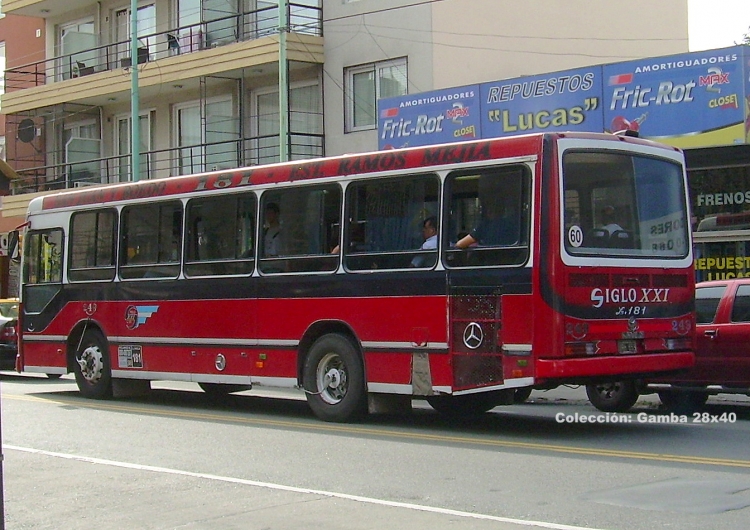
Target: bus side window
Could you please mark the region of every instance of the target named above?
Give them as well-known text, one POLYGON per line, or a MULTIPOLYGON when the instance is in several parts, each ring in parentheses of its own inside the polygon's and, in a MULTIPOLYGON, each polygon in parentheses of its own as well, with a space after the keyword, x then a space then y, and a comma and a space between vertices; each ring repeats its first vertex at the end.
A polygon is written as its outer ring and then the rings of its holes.
POLYGON ((113 280, 115 275, 115 252, 118 215, 115 209, 100 209, 74 213, 71 218, 71 224, 69 244, 69 261, 68 278, 72 281, 84 281, 113 280))
POLYGON ((531 209, 531 178, 528 166, 513 164, 477 170, 470 170, 453 172, 446 181, 446 221, 443 226, 450 240, 444 238, 442 245, 446 249, 445 258, 447 267, 497 266, 522 265, 529 259, 529 233, 531 209))
POLYGON ((248 274, 254 270, 254 232, 256 199, 254 193, 244 193, 214 197, 193 199, 188 202, 186 220, 187 227, 186 236, 187 240, 185 262, 185 275, 192 276, 248 274))
POLYGON ((307 272, 333 272, 338 266, 338 255, 330 253, 339 243, 339 230, 342 192, 339 185, 319 185, 269 191, 262 195, 261 209, 265 214, 265 225, 260 229, 259 269, 264 273, 307 272))
POLYGON ((159 203, 133 206, 124 208, 122 212, 122 221, 123 231, 121 239, 120 264, 120 276, 124 279, 135 279, 149 277, 177 277, 180 270, 180 263, 182 232, 182 205, 178 200, 159 203))
POLYGON ((438 218, 439 210, 439 181, 435 175, 407 175, 398 179, 375 179, 351 184, 347 191, 347 217, 349 221, 344 260, 345 266, 352 270, 367 270, 429 268, 435 265, 438 251, 437 247, 421 249, 425 242, 423 227, 426 219, 433 217, 438 218))

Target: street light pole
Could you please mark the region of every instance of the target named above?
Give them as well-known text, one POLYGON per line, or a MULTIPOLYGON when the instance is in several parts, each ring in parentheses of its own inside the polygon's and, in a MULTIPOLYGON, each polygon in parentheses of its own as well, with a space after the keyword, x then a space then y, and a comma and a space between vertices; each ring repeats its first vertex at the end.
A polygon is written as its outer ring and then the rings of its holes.
POLYGON ((279 0, 279 127, 280 147, 279 154, 281 163, 289 160, 288 143, 289 124, 288 123, 288 75, 287 52, 287 35, 289 28, 289 7, 288 0, 279 0))
POLYGON ((131 0, 130 8, 131 12, 130 53, 131 61, 131 180, 135 182, 140 180, 139 172, 140 168, 140 129, 139 110, 138 67, 138 48, 137 25, 137 0, 131 0))

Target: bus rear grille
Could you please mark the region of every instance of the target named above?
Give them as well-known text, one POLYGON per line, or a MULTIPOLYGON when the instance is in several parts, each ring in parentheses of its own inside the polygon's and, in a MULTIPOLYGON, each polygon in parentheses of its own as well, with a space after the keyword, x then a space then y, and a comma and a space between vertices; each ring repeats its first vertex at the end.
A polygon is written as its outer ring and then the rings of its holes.
POLYGON ((500 384, 503 381, 501 357, 494 355, 471 355, 457 354, 453 356, 454 388, 457 389, 496 384, 500 384))

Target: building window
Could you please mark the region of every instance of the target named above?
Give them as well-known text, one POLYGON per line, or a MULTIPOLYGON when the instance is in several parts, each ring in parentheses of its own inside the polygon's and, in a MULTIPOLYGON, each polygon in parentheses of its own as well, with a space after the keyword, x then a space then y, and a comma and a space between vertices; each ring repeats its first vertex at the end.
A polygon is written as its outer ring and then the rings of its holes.
MULTIPOLYGON (((293 83, 289 90, 289 160, 297 160, 323 156, 323 130, 322 97, 320 86, 316 81, 293 83)), ((278 162, 280 154, 279 139, 279 106, 278 87, 253 91, 252 98, 253 114, 257 116, 255 133, 258 141, 250 145, 251 151, 247 155, 247 160, 251 165, 278 162)))
POLYGON ((82 75, 82 72, 90 72, 98 60, 98 51, 94 49, 97 44, 97 36, 95 32, 95 24, 93 18, 89 18, 57 26, 57 80, 65 80, 82 75))
POLYGON ((403 95, 407 94, 407 65, 406 58, 402 58, 349 68, 345 70, 346 97, 346 132, 375 129, 377 125, 376 109, 377 99, 403 95))
POLYGON ((173 119, 175 126, 174 135, 179 152, 174 171, 181 175, 238 167, 239 163, 237 154, 239 135, 239 119, 231 96, 218 96, 209 100, 184 102, 173 107, 173 119))

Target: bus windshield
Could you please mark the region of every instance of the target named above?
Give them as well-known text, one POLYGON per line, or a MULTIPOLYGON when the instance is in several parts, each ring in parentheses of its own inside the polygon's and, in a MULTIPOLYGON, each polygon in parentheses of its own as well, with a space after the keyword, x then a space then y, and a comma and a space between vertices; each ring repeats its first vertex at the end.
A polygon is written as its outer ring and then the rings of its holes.
POLYGON ((569 151, 564 154, 562 164, 564 192, 564 246, 568 254, 579 256, 593 255, 611 257, 680 259, 686 257, 689 250, 687 212, 682 171, 680 165, 671 161, 633 154, 590 151, 569 151))

